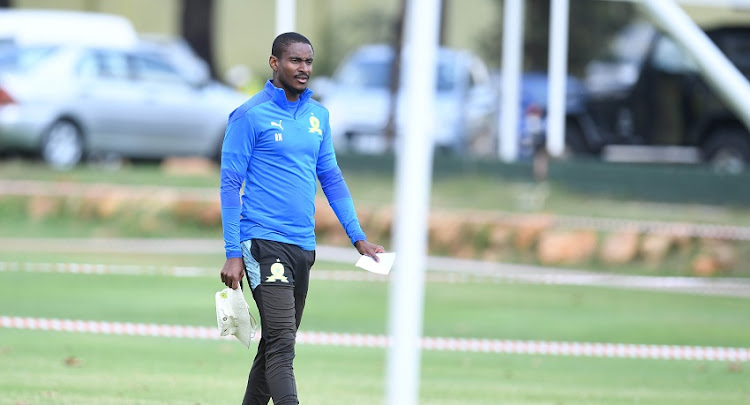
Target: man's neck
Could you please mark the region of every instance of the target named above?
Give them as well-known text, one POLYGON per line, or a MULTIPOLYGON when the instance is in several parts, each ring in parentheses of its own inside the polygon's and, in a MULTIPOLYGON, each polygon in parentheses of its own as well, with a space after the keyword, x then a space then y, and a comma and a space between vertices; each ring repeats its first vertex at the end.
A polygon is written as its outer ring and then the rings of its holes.
POLYGON ((284 90, 285 95, 287 100, 290 102, 295 102, 299 100, 301 93, 297 93, 291 92, 284 88, 278 85, 276 79, 272 79, 272 84, 276 87, 281 89, 284 90))

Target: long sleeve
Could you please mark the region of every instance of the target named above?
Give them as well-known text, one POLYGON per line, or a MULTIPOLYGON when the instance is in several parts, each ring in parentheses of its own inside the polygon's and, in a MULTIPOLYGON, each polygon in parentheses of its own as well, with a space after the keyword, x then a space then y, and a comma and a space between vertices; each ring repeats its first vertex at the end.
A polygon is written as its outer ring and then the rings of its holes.
POLYGON ((366 236, 361 227, 356 212, 350 192, 339 167, 336 161, 335 154, 330 136, 330 126, 326 123, 324 134, 324 139, 322 144, 317 166, 317 175, 324 193, 330 205, 344 229, 352 244, 360 240, 366 240, 366 236))
POLYGON ((254 132, 251 124, 246 117, 242 116, 235 119, 231 118, 226 130, 222 148, 220 182, 220 193, 223 233, 226 258, 243 257, 240 245, 240 230, 241 208, 240 192, 245 175, 247 173, 254 142, 254 132))

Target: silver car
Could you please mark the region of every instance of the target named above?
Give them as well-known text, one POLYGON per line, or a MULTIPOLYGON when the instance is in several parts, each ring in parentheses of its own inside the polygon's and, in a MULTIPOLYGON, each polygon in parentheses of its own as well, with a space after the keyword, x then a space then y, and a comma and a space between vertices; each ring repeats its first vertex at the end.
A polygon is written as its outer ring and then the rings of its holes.
POLYGON ((137 48, 73 45, 17 44, 0 42, 0 150, 36 152, 52 166, 63 168, 73 166, 88 156, 111 155, 130 158, 160 158, 176 155, 218 157, 228 114, 247 99, 243 93, 213 81, 192 82, 179 73, 167 58, 160 58, 157 53, 141 51, 137 48))
MULTIPOLYGON (((360 47, 345 58, 339 66, 332 78, 318 78, 313 88, 318 93, 320 101, 329 109, 332 137, 338 149, 354 151, 360 153, 382 153, 391 147, 385 135, 391 104, 391 97, 389 88, 395 52, 391 46, 384 44, 373 44, 360 47)), ((434 121, 429 129, 436 149, 459 154, 469 151, 472 140, 492 130, 495 120, 497 93, 491 83, 488 71, 483 61, 469 51, 444 48, 439 48, 438 53, 434 121)), ((402 128, 409 116, 409 107, 397 102, 395 125, 397 133, 403 132, 402 128)))

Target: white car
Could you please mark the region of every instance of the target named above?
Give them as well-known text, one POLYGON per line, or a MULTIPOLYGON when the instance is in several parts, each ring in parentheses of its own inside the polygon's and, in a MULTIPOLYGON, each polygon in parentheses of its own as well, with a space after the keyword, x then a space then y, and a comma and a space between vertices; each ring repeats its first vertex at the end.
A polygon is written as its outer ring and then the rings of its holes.
POLYGON ((50 164, 57 167, 71 167, 87 156, 103 155, 136 158, 161 158, 174 155, 218 156, 228 116, 232 110, 246 100, 245 95, 227 86, 211 81, 198 83, 190 82, 166 59, 160 59, 157 55, 119 47, 77 45, 21 45, 6 43, 0 45, 0 150, 37 152, 50 164))
POLYGON ((195 52, 184 38, 178 36, 174 36, 159 34, 149 33, 139 35, 138 47, 140 51, 151 54, 161 59, 165 59, 178 70, 181 75, 191 82, 198 83, 209 81, 211 77, 208 63, 199 56, 195 52))
POLYGON ((0 10, 0 152, 34 152, 55 167, 70 167, 88 156, 110 156, 155 159, 176 155, 218 157, 227 120, 231 111, 247 99, 245 94, 208 78, 203 64, 179 38, 162 39, 139 35, 127 18, 113 14, 51 10, 0 10))
MULTIPOLYGON (((380 153, 392 148, 385 134, 390 111, 391 97, 389 87, 395 51, 390 45, 376 44, 361 47, 346 57, 332 78, 319 78, 310 86, 318 93, 321 103, 329 110, 332 138, 337 149, 365 153, 380 153)), ((473 137, 484 131, 490 131, 494 121, 497 92, 491 84, 488 71, 482 60, 468 51, 440 48, 438 52, 437 81, 434 120, 429 132, 433 134, 434 145, 437 149, 457 153, 464 153, 473 137)), ((399 103, 395 126, 398 133, 409 114, 409 108, 399 103)))

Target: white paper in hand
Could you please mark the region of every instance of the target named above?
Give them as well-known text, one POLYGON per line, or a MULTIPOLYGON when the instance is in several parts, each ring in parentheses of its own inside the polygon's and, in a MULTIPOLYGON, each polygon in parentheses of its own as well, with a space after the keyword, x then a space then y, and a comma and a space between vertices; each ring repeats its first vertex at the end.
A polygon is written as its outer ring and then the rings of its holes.
POLYGON ((250 341, 255 336, 257 325, 255 320, 250 313, 248 304, 245 300, 241 289, 236 289, 226 288, 215 293, 217 320, 218 329, 221 336, 233 335, 244 345, 249 348, 250 341))
POLYGON ((396 257, 396 253, 391 252, 389 253, 378 253, 379 262, 375 262, 370 256, 362 255, 356 263, 355 266, 359 267, 371 272, 379 274, 388 275, 396 257))

